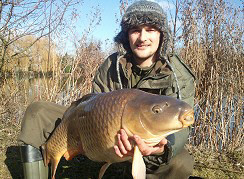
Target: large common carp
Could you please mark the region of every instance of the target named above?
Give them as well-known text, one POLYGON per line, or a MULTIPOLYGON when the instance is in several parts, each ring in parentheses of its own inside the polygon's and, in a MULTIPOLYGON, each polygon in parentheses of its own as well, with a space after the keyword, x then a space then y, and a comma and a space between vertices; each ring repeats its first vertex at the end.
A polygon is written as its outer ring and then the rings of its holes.
MULTIPOLYGON (((86 95, 79 100, 71 104, 64 114, 62 121, 49 139, 42 147, 44 158, 44 162, 46 167, 50 161, 52 166, 53 179, 55 174, 57 166, 62 156, 69 160, 81 153, 87 156, 90 160, 101 162, 108 162, 100 170, 99 178, 101 178, 108 166, 112 163, 120 162, 131 159, 131 157, 121 158, 115 154, 113 146, 117 144, 117 133, 122 127, 130 137, 136 134, 152 146, 156 144, 166 136, 192 124, 194 120, 193 113, 193 109, 186 103, 171 97, 151 94, 135 89, 124 89, 106 93, 92 94, 86 95)), ((132 167, 132 174, 134 178, 140 178, 145 177, 145 165, 143 161, 142 156, 137 146, 135 146, 132 167)))

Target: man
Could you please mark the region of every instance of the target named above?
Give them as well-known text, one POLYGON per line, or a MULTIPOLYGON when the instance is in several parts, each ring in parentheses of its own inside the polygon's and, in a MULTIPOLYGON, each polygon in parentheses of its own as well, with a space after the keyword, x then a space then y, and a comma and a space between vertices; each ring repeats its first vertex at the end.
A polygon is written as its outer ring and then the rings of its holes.
MULTIPOLYGON (((137 88, 152 93, 171 96, 181 99, 193 106, 194 100, 194 77, 186 65, 180 60, 178 56, 167 54, 167 48, 170 36, 166 16, 162 8, 156 3, 144 0, 138 1, 128 7, 121 21, 121 31, 115 38, 115 42, 118 44, 119 50, 106 59, 104 63, 99 68, 93 80, 93 92, 107 92, 124 88, 137 88)), ((134 140, 143 154, 147 169, 147 178, 188 178, 193 169, 193 159, 184 148, 189 133, 189 129, 185 129, 169 136, 158 144, 150 148, 139 136, 134 136, 130 139, 122 128, 118 133, 118 144, 114 146, 115 152, 118 156, 123 157, 128 155, 132 155, 132 148, 131 141, 134 140)), ((42 157, 38 149, 41 144, 45 142, 55 127, 56 119, 61 118, 66 108, 53 103, 43 102, 38 102, 29 106, 26 111, 22 124, 21 133, 19 137, 19 142, 21 145, 22 158, 24 163, 25 175, 31 178, 31 172, 35 167, 38 172, 43 164, 42 157)), ((40 172, 40 179, 42 173, 40 172)))
MULTIPOLYGON (((118 45, 119 49, 118 53, 111 55, 102 65, 98 70, 93 82, 93 92, 106 92, 123 88, 138 88, 144 91, 157 94, 173 96, 179 98, 193 106, 194 102, 194 77, 186 65, 180 60, 178 56, 167 54, 167 48, 170 36, 166 16, 162 8, 156 3, 148 1, 138 1, 129 6, 124 15, 121 22, 121 32, 115 37, 115 41, 118 45)), ((117 155, 123 157, 132 153, 132 147, 129 141, 133 140, 137 143, 143 155, 149 157, 144 157, 147 167, 147 178, 188 178, 193 169, 193 159, 184 148, 189 133, 189 129, 185 129, 175 134, 171 135, 162 141, 157 145, 153 147, 148 147, 139 136, 134 136, 130 140, 123 129, 118 135, 119 144, 114 147, 117 155)))

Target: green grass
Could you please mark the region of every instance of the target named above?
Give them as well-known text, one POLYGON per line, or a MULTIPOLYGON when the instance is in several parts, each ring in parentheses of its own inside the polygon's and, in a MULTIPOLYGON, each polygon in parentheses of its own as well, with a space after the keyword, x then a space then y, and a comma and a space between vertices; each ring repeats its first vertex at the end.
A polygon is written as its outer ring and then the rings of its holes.
MULTIPOLYGON (((240 179, 244 178, 243 172, 244 162, 244 157, 243 151, 230 153, 226 152, 222 154, 212 152, 206 149, 201 149, 194 147, 188 147, 188 148, 194 156, 196 162, 194 169, 194 176, 200 176, 204 178, 215 179, 227 179, 229 178, 240 179)), ((21 127, 10 122, 6 123, 0 122, 0 143, 1 141, 0 150, 0 178, 10 179, 11 178, 17 179, 19 178, 23 178, 22 168, 19 154, 19 150, 17 146, 17 137, 21 127)), ((70 161, 66 161, 62 159, 59 165, 56 175, 56 179, 63 178, 68 178, 72 179, 76 178, 93 179, 97 179, 99 170, 102 164, 93 162, 83 157, 79 157, 70 161)), ((113 164, 106 172, 104 178, 110 179, 112 178, 116 179, 123 178, 131 178, 131 176, 126 175, 127 168, 120 164, 113 164)))
POLYGON ((211 179, 227 179, 231 178, 238 179, 243 179, 244 177, 244 155, 243 151, 235 152, 227 152, 219 153, 213 152, 208 149, 192 147, 189 148, 191 149, 189 149, 194 157, 195 161, 194 171, 193 175, 211 179))

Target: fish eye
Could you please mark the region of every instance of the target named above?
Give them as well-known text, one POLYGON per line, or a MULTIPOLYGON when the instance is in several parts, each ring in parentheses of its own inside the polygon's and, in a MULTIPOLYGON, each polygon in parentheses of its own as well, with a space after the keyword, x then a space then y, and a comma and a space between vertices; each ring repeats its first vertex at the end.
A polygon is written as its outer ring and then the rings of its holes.
POLYGON ((161 113, 162 112, 162 108, 159 106, 154 106, 152 109, 152 111, 156 114, 161 113))

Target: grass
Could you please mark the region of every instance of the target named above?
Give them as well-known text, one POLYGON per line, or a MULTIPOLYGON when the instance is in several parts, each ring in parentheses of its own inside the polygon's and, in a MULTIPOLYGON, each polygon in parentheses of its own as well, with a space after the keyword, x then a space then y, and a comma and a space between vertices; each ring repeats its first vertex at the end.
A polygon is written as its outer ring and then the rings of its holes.
POLYGON ((12 123, 3 123, 1 119, 0 124, 0 144, 1 142, 0 149, 0 178, 4 178, 8 179, 13 178, 22 178, 21 176, 22 170, 20 167, 21 163, 18 148, 16 143, 17 141, 17 136, 20 130, 20 126, 11 124, 12 123))
POLYGON ((205 148, 196 147, 190 146, 188 148, 193 156, 194 156, 195 162, 193 175, 196 176, 200 176, 204 178, 215 179, 225 179, 230 178, 241 179, 244 177, 243 173, 244 167, 244 155, 243 151, 239 151, 239 152, 235 151, 230 153, 229 152, 225 152, 221 153, 214 152, 205 148))
MULTIPOLYGON (((188 149, 195 158, 194 176, 200 176, 204 178, 213 179, 228 179, 226 178, 240 179, 244 178, 243 172, 244 168, 244 151, 227 152, 219 153, 211 151, 209 149, 190 146, 187 146, 188 149)), ((11 179, 11 178, 16 179, 23 178, 23 174, 19 152, 16 141, 20 130, 20 125, 11 122, 5 123, 1 122, 0 125, 1 130, 0 131, 0 178, 11 179)), ((68 178, 72 179, 76 178, 93 179, 97 178, 99 170, 102 164, 93 162, 83 157, 79 157, 67 162, 64 158, 60 163, 57 171, 56 178, 68 178)), ((130 176, 127 176, 125 172, 128 168, 124 168, 124 165, 118 164, 114 164, 108 169, 104 178, 109 178, 107 179, 116 178, 130 178, 130 176)))

